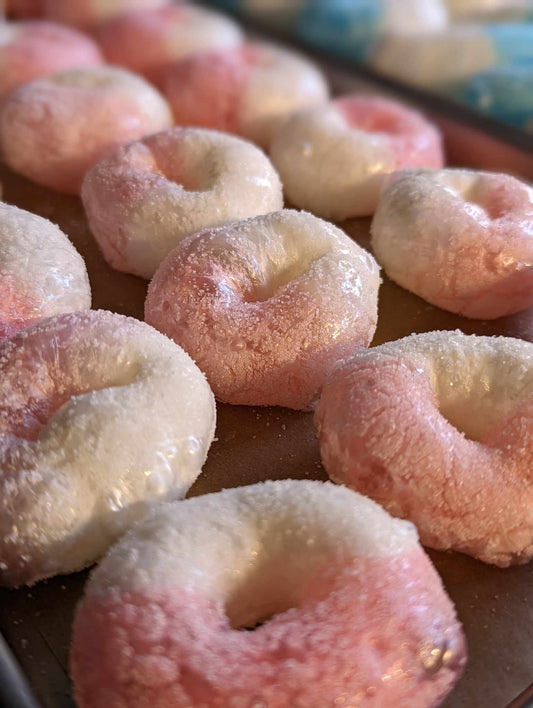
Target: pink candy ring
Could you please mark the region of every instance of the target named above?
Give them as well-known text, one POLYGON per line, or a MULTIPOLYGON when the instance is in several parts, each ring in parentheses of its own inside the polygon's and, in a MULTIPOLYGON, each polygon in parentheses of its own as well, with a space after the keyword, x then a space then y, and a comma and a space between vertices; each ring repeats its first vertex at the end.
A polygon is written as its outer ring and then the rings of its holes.
POLYGON ((33 79, 66 69, 76 67, 98 65, 104 62, 97 46, 91 39, 72 29, 51 23, 38 21, 29 21, 18 23, 0 23, 0 66, 2 70, 0 74, 0 100, 4 98, 15 88, 33 79))
POLYGON ((0 345, 0 584, 16 585, 83 568, 95 560, 134 521, 144 516, 155 501, 183 497, 199 474, 214 433, 215 417, 214 399, 205 378, 185 352, 143 322, 104 311, 90 311, 50 317, 0 345))
POLYGON ((332 479, 352 487, 383 505, 393 515, 409 519, 417 525, 423 544, 440 549, 453 549, 500 566, 528 562, 533 556, 533 343, 509 338, 468 336, 455 331, 415 335, 359 353, 339 366, 325 386, 315 414, 324 466, 332 479))
POLYGON ((172 122, 170 111, 163 97, 144 80, 124 70, 106 66, 87 69, 75 69, 32 81, 14 91, 4 103, 0 115, 0 144, 5 161, 12 169, 34 181, 62 192, 78 194, 85 172, 99 160, 122 144, 169 127, 172 122))
POLYGON ((107 260, 114 268, 149 278, 172 249, 186 236, 202 229, 281 209, 283 205, 282 188, 276 172, 263 152, 253 145, 230 135, 199 129, 174 128, 120 148, 115 154, 99 163, 87 174, 82 187, 82 197, 91 228, 107 260))
POLYGON ((459 170, 417 170, 397 173, 390 178, 383 190, 372 225, 372 243, 375 254, 391 279, 434 305, 473 318, 491 319, 517 312, 533 305, 533 190, 509 175, 459 170))
POLYGON ((0 202, 0 339, 4 339, 29 326, 38 319, 71 311, 87 309, 91 307, 91 292, 84 261, 71 243, 58 227, 41 217, 0 202))
POLYGON ((306 213, 285 210, 198 233, 184 240, 161 265, 150 285, 145 307, 146 321, 175 340, 188 351, 205 373, 217 398, 227 403, 250 405, 280 405, 298 409, 309 409, 317 398, 324 379, 337 360, 352 352, 355 347, 368 346, 376 328, 379 270, 373 258, 336 227, 306 213))
POLYGON ((183 125, 196 125, 239 134, 267 149, 280 119, 297 110, 322 103, 328 99, 328 88, 324 76, 310 61, 292 52, 267 44, 251 43, 232 50, 208 52, 196 55, 178 62, 167 72, 163 90, 170 103, 177 123, 183 125))
POLYGON ((159 507, 150 518, 130 532, 115 546, 91 576, 75 619, 71 663, 77 703, 80 708, 118 707, 205 708, 304 708, 394 706, 425 708, 438 705, 461 674, 466 654, 463 636, 452 605, 433 566, 419 545, 414 526, 391 518, 373 502, 344 488, 318 482, 285 480, 229 490, 159 507), (252 631, 241 631, 260 622, 252 631))
POLYGON ((271 158, 281 177, 287 199, 296 206, 307 209, 322 217, 338 220, 371 214, 375 211, 384 175, 402 168, 417 167, 443 167, 443 154, 440 135, 437 129, 419 113, 393 101, 366 96, 348 96, 334 101, 328 105, 299 112, 285 121, 277 130, 271 145, 271 158))
MULTIPOLYGON (((167 4, 169 0, 41 0, 45 17, 66 24, 87 29, 91 29, 97 24, 127 12, 145 9, 156 8, 167 4)), ((143 48, 138 48, 141 53, 143 48)))
POLYGON ((98 28, 97 38, 108 61, 144 75, 157 84, 161 83, 163 73, 173 62, 193 53, 217 48, 224 49, 235 47, 242 42, 242 31, 230 18, 218 13, 201 8, 188 5, 169 4, 162 7, 123 14, 98 28))

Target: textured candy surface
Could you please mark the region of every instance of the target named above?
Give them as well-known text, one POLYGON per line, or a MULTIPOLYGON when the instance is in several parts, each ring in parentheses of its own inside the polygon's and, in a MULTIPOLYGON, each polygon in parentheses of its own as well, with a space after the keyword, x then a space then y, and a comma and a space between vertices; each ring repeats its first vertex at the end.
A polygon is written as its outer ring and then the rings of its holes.
POLYGON ((372 225, 372 246, 377 258, 391 279, 435 305, 471 318, 492 319, 517 312, 533 305, 533 189, 508 175, 462 170, 417 170, 397 173, 390 178, 381 193, 380 200, 372 225))
POLYGON ((115 268, 150 278, 170 251, 186 236, 202 229, 281 209, 283 205, 282 189, 278 176, 267 157, 255 146, 233 136, 201 129, 176 127, 123 147, 98 164, 87 174, 82 187, 82 198, 91 228, 108 262, 115 268))
POLYGON ((470 336, 457 332, 437 332, 407 337, 358 354, 341 364, 326 384, 314 418, 319 432, 322 459, 329 475, 379 502, 392 514, 415 522, 423 543, 434 548, 457 550, 498 566, 527 562, 533 555, 533 483, 531 473, 533 461, 533 344, 521 340, 470 336))
POLYGON ((188 55, 203 51, 235 47, 242 42, 242 31, 229 17, 203 8, 186 5, 167 4, 160 7, 123 14, 99 27, 96 36, 105 56, 110 63, 123 66, 131 70, 142 74, 159 85, 164 71, 174 62, 188 55))
POLYGON ((18 23, 4 22, 0 27, 0 101, 17 87, 33 79, 74 67, 98 65, 104 62, 97 45, 88 37, 72 29, 49 22, 29 21, 18 23))
POLYGON ((287 480, 234 489, 162 507, 115 546, 92 576, 75 621, 71 663, 79 708, 107 705, 134 708, 149 705, 167 708, 228 707, 313 708, 381 705, 426 708, 437 704, 451 688, 464 665, 465 651, 461 631, 437 574, 418 545, 413 526, 393 520, 374 503, 344 488, 322 483, 287 480), (260 622, 264 623, 252 631, 240 630, 260 622))
POLYGON ((367 96, 346 96, 324 106, 301 111, 288 118, 277 130, 271 145, 271 158, 281 177, 286 197, 292 204, 311 211, 321 217, 341 220, 351 217, 372 214, 376 207, 384 175, 399 169, 411 167, 442 167, 444 158, 440 135, 437 129, 420 114, 393 101, 367 96))
POLYGON ((195 125, 214 128, 241 135, 268 149, 278 123, 292 112, 325 102, 328 97, 328 88, 324 76, 310 61, 293 52, 276 46, 263 43, 247 43, 238 48, 197 54, 177 63, 169 69, 165 77, 164 92, 170 103, 177 123, 183 125, 195 125))
POLYGON ((65 193, 79 193, 84 173, 100 159, 113 151, 120 145, 166 128, 172 124, 171 113, 165 100, 154 88, 141 78, 124 70, 107 66, 86 69, 75 69, 32 81, 16 89, 5 102, 0 113, 0 143, 5 161, 13 170, 41 184, 65 193))
POLYGON ((13 335, 37 319, 72 311, 88 309, 91 305, 91 292, 84 261, 71 243, 58 227, 43 218, 12 206, 0 202, 0 340, 13 335))
POLYGON ((193 235, 184 240, 161 265, 150 285, 145 307, 146 320, 185 348, 205 373, 217 397, 224 402, 249 405, 281 405, 298 409, 309 408, 316 399, 325 377, 336 361, 361 346, 369 346, 376 327, 379 271, 373 258, 337 228, 307 213, 284 210, 193 235))
POLYGON ((183 496, 199 474, 214 433, 215 417, 214 399, 204 377, 184 351, 141 321, 102 311, 89 311, 48 318, 0 345, 0 583, 15 586, 60 573, 81 569, 95 560, 135 520, 145 515, 152 502, 183 496))

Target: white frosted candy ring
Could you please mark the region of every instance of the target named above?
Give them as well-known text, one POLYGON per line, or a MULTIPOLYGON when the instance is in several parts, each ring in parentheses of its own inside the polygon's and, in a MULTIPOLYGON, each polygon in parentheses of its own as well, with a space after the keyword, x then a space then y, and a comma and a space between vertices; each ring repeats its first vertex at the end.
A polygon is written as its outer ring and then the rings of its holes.
POLYGON ((468 336, 457 332, 434 332, 407 337, 358 354, 338 367, 326 385, 316 411, 323 464, 331 477, 380 502, 391 514, 409 519, 417 525, 423 544, 440 549, 453 549, 500 566, 530 561, 533 554, 533 343, 509 338, 468 336))
POLYGON ((533 305, 533 190, 509 175, 461 170, 416 170, 396 173, 384 186, 372 225, 372 245, 377 258, 391 279, 434 305, 473 318, 491 319, 516 312, 533 305))
POLYGON ((267 149, 279 122, 295 111, 326 102, 329 95, 327 83, 321 71, 307 59, 294 52, 273 45, 262 43, 247 43, 236 48, 199 53, 186 58, 170 67, 165 77, 164 91, 172 108, 176 123, 183 125, 195 125, 213 128, 241 135, 267 149))
POLYGON ((421 708, 438 705, 456 681, 466 660, 462 631, 440 579, 419 544, 414 526, 391 518, 373 502, 344 488, 318 482, 285 480, 229 490, 159 507, 150 518, 132 530, 114 547, 92 575, 75 618, 71 666, 79 708, 163 706, 167 708, 259 707, 324 708, 337 705, 369 707, 373 705, 421 708), (251 632, 241 630, 263 622, 251 632))
POLYGON ((88 309, 91 305, 91 291, 84 262, 72 244, 59 228, 46 219, 9 205, 0 202, 0 340, 10 336, 33 323, 38 319, 67 312, 88 309))
POLYGON ((298 409, 308 409, 316 399, 326 375, 336 361, 359 347, 369 345, 376 327, 379 269, 371 256, 337 228, 307 213, 284 210, 193 235, 181 243, 161 265, 150 285, 145 307, 145 320, 172 338, 187 350, 205 373, 217 397, 224 402, 249 405, 280 405, 298 409))
POLYGON ((104 311, 89 311, 57 316, 28 329, 0 345, 0 583, 17 586, 57 574, 81 569, 98 558, 129 524, 143 516, 155 500, 183 497, 199 474, 214 433, 215 417, 214 399, 205 378, 185 352, 143 322, 104 311))
POLYGON ((235 137, 212 131, 177 127, 125 146, 98 164, 87 175, 82 186, 82 198, 91 228, 107 260, 114 268, 150 278, 164 258, 185 236, 205 228, 281 209, 283 205, 282 187, 276 172, 263 152, 253 145, 235 137))
POLYGON ((20 87, 9 96, 0 112, 0 145, 5 162, 15 171, 34 181, 61 192, 78 194, 85 173, 91 166, 123 144, 169 127, 172 123, 170 110, 164 98, 145 80, 124 70, 108 66, 70 70, 32 81, 20 87))
POLYGON ((203 8, 181 3, 168 2, 160 7, 127 12, 100 26, 96 33, 97 39, 108 61, 142 74, 158 85, 161 83, 165 70, 175 62, 187 56, 206 51, 236 47, 242 43, 243 37, 241 29, 228 16, 203 8))
POLYGON ((271 158, 280 175, 287 199, 296 206, 306 209, 324 218, 339 220, 372 214, 376 208, 384 175, 403 168, 425 167, 442 168, 443 154, 440 134, 436 128, 417 112, 393 101, 369 96, 346 96, 323 106, 301 111, 288 118, 277 128, 270 150, 271 158))

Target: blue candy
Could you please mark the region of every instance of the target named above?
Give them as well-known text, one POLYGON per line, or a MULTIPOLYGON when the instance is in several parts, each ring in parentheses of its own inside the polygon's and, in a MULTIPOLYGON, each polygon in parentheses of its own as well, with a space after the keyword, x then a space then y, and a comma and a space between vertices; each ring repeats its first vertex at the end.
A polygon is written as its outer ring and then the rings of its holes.
POLYGON ((533 25, 529 24, 488 24, 484 26, 484 30, 490 38, 492 42, 500 64, 524 64, 533 66, 533 25))
POLYGON ((469 82, 458 88, 456 95, 459 100, 468 106, 502 121, 533 132, 533 67, 521 66, 510 66, 484 72, 476 76, 469 82))
POLYGON ((314 46, 338 55, 358 61, 364 61, 368 56, 376 41, 383 12, 380 0, 309 0, 296 25, 296 32, 299 37, 314 46))

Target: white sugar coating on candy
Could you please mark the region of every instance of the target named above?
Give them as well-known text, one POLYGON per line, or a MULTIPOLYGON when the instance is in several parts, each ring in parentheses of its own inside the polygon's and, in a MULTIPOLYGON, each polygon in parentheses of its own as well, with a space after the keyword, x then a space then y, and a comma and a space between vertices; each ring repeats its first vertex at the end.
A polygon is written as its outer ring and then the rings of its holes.
POLYGON ((33 320, 72 311, 88 309, 91 305, 91 293, 85 263, 72 244, 59 228, 46 219, 9 205, 0 202, 0 339, 26 326, 33 320))
POLYGON ((150 285, 145 306, 145 319, 185 348, 206 374, 217 398, 225 402, 248 405, 281 405, 304 410, 312 406, 328 373, 337 360, 351 353, 354 348, 369 345, 376 327, 379 270, 372 256, 334 226, 304 212, 284 210, 199 233, 184 240, 162 263, 150 285))
POLYGON ((116 269, 151 278, 159 265, 173 248, 188 235, 203 229, 281 209, 283 205, 282 187, 278 175, 264 153, 253 145, 233 136, 208 130, 176 127, 122 147, 116 153, 100 162, 86 175, 82 188, 82 198, 91 228, 108 262, 116 269))
POLYGON ((424 544, 441 549, 455 549, 499 566, 527 562, 533 555, 533 488, 530 471, 533 460, 533 343, 510 338, 469 336, 457 331, 416 334, 357 354, 341 363, 327 382, 316 410, 315 421, 319 431, 323 463, 331 477, 375 499, 394 515, 409 519, 416 524, 424 544))
POLYGON ((96 33, 97 39, 108 61, 144 75, 159 85, 163 71, 174 62, 186 56, 208 50, 236 47, 242 42, 243 34, 238 25, 227 16, 204 8, 181 4, 170 3, 159 7, 127 12, 100 26, 96 33))
POLYGON ((443 31, 424 34, 390 34, 380 42, 370 59, 371 66, 380 72, 409 83, 433 89, 437 86, 468 78, 499 63, 496 52, 490 37, 481 26, 457 24, 443 31))
POLYGON ((159 507, 150 518, 130 531, 110 552, 92 575, 74 621, 71 667, 79 708, 117 705, 138 708, 149 705, 218 708, 225 707, 322 708, 343 703, 368 708, 372 705, 423 707, 438 705, 457 679, 465 662, 464 640, 452 606, 433 567, 418 544, 414 526, 391 519, 379 506, 347 489, 312 481, 283 480, 230 490, 159 507))
POLYGON ((389 356, 399 356, 410 361, 416 367, 421 367, 429 377, 441 413, 460 430, 472 439, 481 440, 485 434, 512 411, 514 407, 533 393, 533 343, 508 337, 489 337, 463 334, 458 330, 454 332, 440 331, 414 335, 381 345, 371 351, 389 356))
MULTIPOLYGON (((348 559, 360 556, 376 558, 410 553, 418 547, 417 531, 412 524, 392 518, 374 502, 343 487, 315 481, 283 480, 232 489, 161 506, 145 521, 131 530, 108 554, 92 574, 85 593, 90 596, 106 593, 113 588, 135 592, 176 587, 198 591, 212 599, 230 602, 236 591, 259 567, 271 586, 282 583, 287 588, 302 584, 311 573, 333 563, 346 563, 348 559)), ((250 588, 249 603, 255 592, 250 588)))
POLYGON ((0 99, 4 99, 15 88, 33 79, 73 67, 98 65, 103 63, 103 58, 95 42, 83 34, 67 27, 44 21, 28 21, 24 22, 5 22, 0 25, 0 65, 2 69, 0 76, 0 99))
POLYGON ((66 193, 78 193, 85 173, 99 160, 116 150, 120 145, 166 128, 173 123, 170 110, 164 98, 145 80, 125 70, 108 66, 74 69, 32 81, 20 87, 9 96, 0 110, 0 144, 5 162, 15 171, 41 184, 66 193))
POLYGON ((143 516, 154 501, 183 497, 199 474, 215 430, 215 401, 204 376, 185 352, 143 322, 104 311, 88 311, 49 318, 0 345, 0 535, 0 580, 2 584, 17 585, 82 568, 95 560, 135 520, 143 516))
POLYGON ((309 210, 321 217, 341 220, 356 216, 372 214, 377 206, 380 189, 385 175, 401 168, 416 167, 443 167, 442 140, 437 129, 420 114, 394 101, 368 96, 345 96, 326 105, 298 112, 286 119, 276 131, 270 149, 271 160, 279 173, 283 184, 286 198, 296 206, 309 210))
POLYGON ((91 29, 97 24, 127 12, 144 9, 156 8, 167 4, 168 0, 42 0, 44 16, 61 23, 91 29))
POLYGON ((306 58, 292 51, 268 43, 248 42, 236 48, 199 53, 174 64, 165 75, 164 90, 178 124, 209 127, 241 135, 267 150, 279 123, 294 111, 324 103, 329 95, 328 85, 322 72, 306 58))
POLYGON ((468 317, 490 319, 514 313, 533 305, 533 190, 525 184, 507 175, 461 170, 416 170, 395 173, 384 186, 372 225, 372 246, 377 258, 394 281, 435 305, 468 317))

